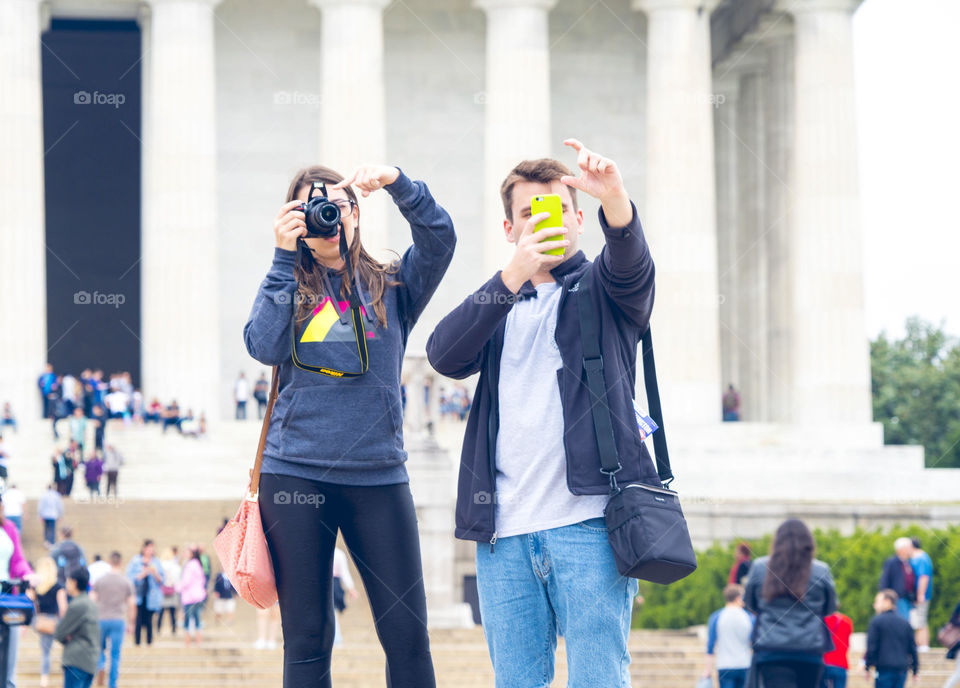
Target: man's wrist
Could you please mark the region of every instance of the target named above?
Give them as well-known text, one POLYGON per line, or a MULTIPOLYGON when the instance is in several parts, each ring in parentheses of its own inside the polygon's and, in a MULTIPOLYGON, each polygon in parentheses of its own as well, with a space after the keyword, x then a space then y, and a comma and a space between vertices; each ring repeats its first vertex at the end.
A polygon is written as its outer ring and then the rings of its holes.
POLYGON ((511 272, 510 272, 509 267, 501 271, 501 279, 506 287, 514 294, 517 294, 525 281, 516 276, 511 272))
POLYGON ((601 199, 601 207, 608 227, 613 228, 620 228, 625 227, 633 220, 633 207, 629 196, 622 187, 618 192, 609 195, 601 199))

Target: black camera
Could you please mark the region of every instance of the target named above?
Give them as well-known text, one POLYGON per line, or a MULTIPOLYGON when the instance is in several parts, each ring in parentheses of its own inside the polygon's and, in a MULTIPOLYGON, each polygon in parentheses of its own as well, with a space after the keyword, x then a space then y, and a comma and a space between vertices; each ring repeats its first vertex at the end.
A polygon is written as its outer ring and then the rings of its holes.
POLYGON ((321 182, 314 182, 310 194, 306 203, 301 205, 301 209, 304 213, 307 230, 307 237, 331 238, 336 236, 341 222, 341 211, 337 204, 327 199, 325 185, 321 182), (313 192, 320 190, 320 195, 314 196, 313 192))

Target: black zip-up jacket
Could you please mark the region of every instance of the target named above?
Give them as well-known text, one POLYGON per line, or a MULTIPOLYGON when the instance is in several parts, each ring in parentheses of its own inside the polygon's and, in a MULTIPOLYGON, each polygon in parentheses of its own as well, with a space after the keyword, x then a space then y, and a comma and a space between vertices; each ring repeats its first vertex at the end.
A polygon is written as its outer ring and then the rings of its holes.
MULTIPOLYGON (((601 208, 598 218, 607 243, 593 262, 579 251, 550 272, 562 287, 554 336, 564 365, 556 373, 562 403, 568 490, 577 495, 609 493, 610 481, 602 472, 591 412, 591 400, 585 377, 578 311, 579 281, 590 280, 591 304, 598 316, 605 379, 616 444, 623 469, 616 474, 619 483, 638 482, 660 485, 654 464, 641 441, 633 407, 636 372, 637 345, 648 325, 654 298, 654 267, 634 205, 632 220, 623 228, 609 228, 601 208)), ((427 341, 428 360, 439 373, 459 380, 479 371, 480 375, 463 440, 456 509, 456 538, 496 542, 495 507, 495 450, 499 424, 498 411, 499 366, 507 314, 517 300, 536 297, 536 290, 528 280, 516 296, 504 285, 499 271, 440 322, 427 341)))
POLYGON ((873 617, 868 627, 867 638, 867 648, 864 660, 867 668, 874 667, 881 669, 900 671, 911 669, 913 674, 917 674, 919 669, 917 649, 913 630, 910 624, 894 610, 889 610, 873 617))

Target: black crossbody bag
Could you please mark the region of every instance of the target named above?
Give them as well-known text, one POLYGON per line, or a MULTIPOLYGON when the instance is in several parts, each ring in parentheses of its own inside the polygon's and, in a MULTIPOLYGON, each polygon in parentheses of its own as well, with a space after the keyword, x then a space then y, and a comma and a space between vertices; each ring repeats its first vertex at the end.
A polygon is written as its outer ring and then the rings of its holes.
POLYGON ((608 537, 620 575, 667 585, 692 573, 697 567, 696 557, 677 492, 667 488, 673 479, 667 448, 653 354, 651 333, 648 327, 641 340, 644 377, 650 416, 659 427, 653 434, 655 457, 660 486, 641 483, 618 485, 615 475, 622 467, 615 441, 604 376, 597 317, 590 299, 589 278, 585 276, 579 283, 578 307, 586 382, 591 394, 592 417, 601 461, 601 472, 609 476, 611 488, 610 497, 604 511, 608 537))

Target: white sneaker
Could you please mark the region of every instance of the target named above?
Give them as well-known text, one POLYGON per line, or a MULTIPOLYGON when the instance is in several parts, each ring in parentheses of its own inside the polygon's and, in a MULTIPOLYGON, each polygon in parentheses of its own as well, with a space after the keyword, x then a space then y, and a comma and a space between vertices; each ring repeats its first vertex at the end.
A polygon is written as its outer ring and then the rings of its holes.
POLYGON ((931 648, 927 645, 923 645, 925 646, 919 646, 916 650, 920 653, 928 653, 930 649, 931 648))
POLYGON ((276 642, 271 640, 266 643, 266 649, 270 650, 274 650, 278 647, 276 642))
POLYGON ((263 639, 259 639, 254 643, 254 648, 257 650, 261 650, 266 649, 266 643, 263 639))

